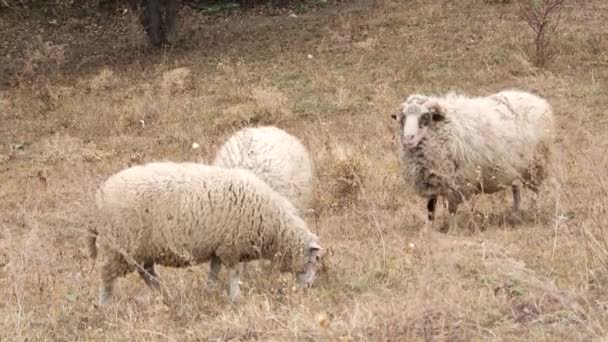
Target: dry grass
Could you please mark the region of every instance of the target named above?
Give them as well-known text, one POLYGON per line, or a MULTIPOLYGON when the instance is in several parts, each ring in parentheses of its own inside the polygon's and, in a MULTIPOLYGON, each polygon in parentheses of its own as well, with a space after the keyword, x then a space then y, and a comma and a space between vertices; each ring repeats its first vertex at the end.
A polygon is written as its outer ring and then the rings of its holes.
MULTIPOLYGON (((608 140, 606 136, 608 33, 602 14, 608 7, 604 0, 588 0, 563 8, 561 40, 553 41, 559 53, 545 71, 528 64, 521 44, 526 27, 513 3, 497 1, 361 1, 298 16, 211 18, 185 10, 183 39, 187 46, 146 56, 141 47, 142 32, 104 29, 114 43, 111 48, 90 45, 91 57, 85 64, 74 52, 54 31, 51 44, 44 37, 30 48, 42 50, 33 60, 15 60, 13 65, 33 65, 25 79, 23 68, 12 69, 15 81, 0 92, 0 341, 41 340, 274 340, 382 341, 439 340, 602 340, 608 333, 607 297, 604 285, 608 274, 608 140), (102 309, 93 306, 99 281, 95 266, 83 250, 82 235, 90 219, 91 194, 105 177, 129 165, 155 160, 209 161, 218 145, 241 124, 275 124, 302 138, 316 158, 318 177, 313 214, 307 219, 329 249, 326 271, 310 291, 293 290, 290 276, 256 276, 244 280, 244 299, 235 307, 228 302, 225 289, 204 287, 207 265, 180 270, 160 268, 161 278, 175 299, 167 307, 133 274, 119 281, 117 303, 102 309), (510 85, 542 93, 554 105, 559 128, 558 152, 553 182, 547 182, 538 198, 524 192, 525 213, 521 222, 510 222, 504 214, 511 195, 481 196, 461 208, 461 228, 446 235, 434 232, 419 234, 424 216, 424 203, 401 182, 390 112, 410 92, 459 90, 482 95, 510 85)), ((128 18, 119 17, 116 28, 129 27, 128 18)))

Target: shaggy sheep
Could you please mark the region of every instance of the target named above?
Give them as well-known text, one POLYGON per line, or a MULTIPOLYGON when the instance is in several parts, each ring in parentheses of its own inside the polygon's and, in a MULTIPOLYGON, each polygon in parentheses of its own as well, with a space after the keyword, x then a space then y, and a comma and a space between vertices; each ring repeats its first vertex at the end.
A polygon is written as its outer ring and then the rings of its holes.
POLYGON ((513 193, 513 211, 518 212, 520 203, 520 183, 537 194, 539 185, 547 177, 547 167, 551 158, 554 135, 554 121, 551 106, 543 99, 535 95, 517 90, 506 90, 486 97, 468 97, 452 93, 442 97, 438 97, 416 94, 409 96, 392 117, 398 122, 398 137, 405 178, 413 185, 418 195, 427 198, 428 222, 433 221, 437 197, 441 195, 447 197, 450 216, 456 213, 458 205, 475 193, 494 193, 510 187, 513 193))
POLYGON ((313 283, 323 252, 316 235, 309 231, 306 224, 297 214, 289 202, 250 172, 245 170, 230 170, 201 164, 164 162, 147 164, 128 168, 110 177, 100 188, 96 194, 96 204, 101 224, 90 233, 87 243, 91 257, 97 256, 96 237, 100 237, 99 246, 105 259, 101 269, 100 304, 106 304, 111 297, 116 278, 136 269, 150 288, 159 288, 154 264, 176 267, 184 267, 209 261, 211 265, 210 280, 215 280, 223 263, 229 270, 229 297, 234 301, 240 293, 237 266, 239 262, 262 258, 274 260, 281 272, 293 272, 301 285, 309 286, 313 283))
POLYGON ((312 199, 313 181, 313 162, 305 146, 295 137, 277 127, 266 126, 262 127, 245 128, 232 135, 217 152, 213 165, 228 168, 238 168, 250 170, 260 178, 266 182, 276 191, 288 199, 303 214, 308 208, 312 199))

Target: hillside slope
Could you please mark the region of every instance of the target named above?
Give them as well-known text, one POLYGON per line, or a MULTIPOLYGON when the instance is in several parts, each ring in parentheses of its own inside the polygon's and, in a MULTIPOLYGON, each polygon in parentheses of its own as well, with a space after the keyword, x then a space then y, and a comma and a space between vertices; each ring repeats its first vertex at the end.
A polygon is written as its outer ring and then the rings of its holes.
MULTIPOLYGON (((0 13, 0 28, 5 38, 0 105, 0 340, 171 340, 323 340, 333 341, 488 340, 601 340, 608 332, 605 289, 607 250, 608 115, 608 28, 604 23, 608 2, 601 0, 571 1, 561 16, 561 35, 554 40, 557 57, 542 70, 530 65, 524 51, 529 29, 519 18, 516 5, 490 1, 377 0, 348 2, 292 16, 255 14, 210 17, 186 8, 179 46, 171 50, 153 51, 129 15, 110 18, 82 13, 58 17, 61 25, 49 24, 47 17, 7 17, 14 12, 0 13), (102 309, 95 307, 98 283, 96 267, 83 251, 83 231, 89 223, 93 190, 109 175, 132 164, 155 160, 209 161, 229 133, 246 124, 274 124, 301 138, 311 150, 319 168, 314 210, 306 219, 329 249, 326 272, 309 292, 293 291, 291 278, 259 274, 243 281, 243 300, 236 307, 229 304, 223 288, 205 288, 207 266, 180 269, 160 268, 160 275, 175 300, 167 307, 133 274, 117 282, 117 303, 102 309), (558 123, 558 152, 553 182, 545 184, 539 197, 523 192, 524 217, 514 221, 509 217, 510 193, 479 196, 459 210, 460 229, 447 233, 420 233, 426 205, 401 181, 391 112, 411 92, 487 94, 506 87, 517 87, 539 93, 553 103, 558 123)), ((440 206, 439 220, 448 212, 440 206)))

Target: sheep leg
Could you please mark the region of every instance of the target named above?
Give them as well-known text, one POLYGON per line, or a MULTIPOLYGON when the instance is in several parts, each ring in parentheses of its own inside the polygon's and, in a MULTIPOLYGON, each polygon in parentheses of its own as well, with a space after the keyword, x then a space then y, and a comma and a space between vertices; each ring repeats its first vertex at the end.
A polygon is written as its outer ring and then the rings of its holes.
POLYGON ((432 227, 432 226, 434 219, 437 200, 437 195, 433 195, 428 199, 427 204, 427 217, 424 224, 422 229, 419 233, 424 234, 427 232, 428 228, 432 227))
POLYGON ((114 284, 117 278, 125 274, 130 271, 129 265, 121 254, 114 252, 108 256, 101 269, 101 284, 99 292, 99 304, 104 305, 110 302, 113 295, 114 284))
POLYGON ((435 212, 437 200, 437 196, 433 195, 428 199, 427 206, 427 212, 428 210, 427 217, 428 220, 431 224, 434 220, 435 212))
POLYGON ((236 302, 240 296, 239 275, 239 269, 238 265, 234 265, 234 266, 229 267, 229 298, 231 302, 236 302))
POLYGON ((217 281, 219 273, 221 269, 222 265, 221 260, 215 255, 213 255, 210 260, 210 270, 208 275, 207 284, 209 285, 214 283, 217 281))
POLYGON ((246 277, 250 273, 249 271, 248 262, 241 262, 239 265, 240 269, 239 271, 241 275, 245 276, 246 277))
POLYGON ((229 294, 229 298, 231 302, 235 303, 240 295, 240 289, 239 285, 240 281, 240 268, 239 263, 238 252, 231 248, 222 248, 216 251, 215 255, 218 259, 228 270, 229 294))
POLYGON ((439 230, 443 233, 447 233, 450 229, 453 229, 456 225, 456 216, 457 210, 459 203, 457 200, 452 199, 448 199, 448 210, 449 214, 447 227, 446 227, 439 230))
POLYGON ((520 210, 519 209, 521 199, 520 188, 519 186, 514 184, 513 186, 512 184, 513 202, 513 212, 516 213, 520 210))
POLYGON ((158 279, 158 275, 155 270, 153 262, 144 262, 141 268, 138 267, 137 271, 144 281, 151 289, 158 290, 160 289, 160 285, 158 279))

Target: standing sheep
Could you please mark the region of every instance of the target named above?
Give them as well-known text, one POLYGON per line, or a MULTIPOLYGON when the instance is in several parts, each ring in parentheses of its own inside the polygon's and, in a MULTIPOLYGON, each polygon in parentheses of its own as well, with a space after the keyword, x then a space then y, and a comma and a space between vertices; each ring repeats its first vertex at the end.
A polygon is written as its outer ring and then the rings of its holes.
POLYGON ((543 99, 533 94, 517 90, 505 90, 486 97, 468 97, 452 93, 442 97, 438 97, 416 94, 409 96, 401 106, 398 113, 391 116, 398 122, 398 137, 405 178, 412 184, 419 195, 428 199, 427 206, 429 223, 433 220, 438 195, 447 197, 450 216, 454 215, 460 203, 477 193, 494 193, 511 187, 513 194, 513 211, 518 213, 520 202, 520 182, 527 188, 538 194, 538 188, 547 175, 547 167, 551 158, 554 136, 554 120, 551 106, 543 99))
POLYGON ((213 165, 228 168, 239 168, 249 170, 266 182, 276 191, 292 202, 302 215, 306 212, 312 200, 313 180, 313 162, 306 147, 295 137, 277 127, 263 126, 264 127, 245 128, 232 135, 217 152, 213 165))
MULTIPOLYGON (((308 208, 312 199, 313 181, 313 162, 305 146, 294 136, 276 127, 270 126, 245 128, 233 134, 219 149, 212 165, 227 168, 237 168, 249 170, 266 182, 269 186, 289 200, 298 210, 302 216, 308 208)), ((242 264, 242 272, 247 273, 246 264, 242 264)))
POLYGON ((247 170, 230 170, 194 163, 177 163, 163 162, 131 167, 112 176, 102 185, 96 194, 96 203, 101 225, 90 233, 87 243, 91 257, 97 257, 96 237, 100 238, 99 244, 104 260, 101 270, 100 304, 106 304, 111 297, 116 278, 136 269, 150 288, 159 288, 154 264, 175 267, 184 267, 210 261, 211 265, 210 280, 215 280, 223 263, 229 270, 229 297, 234 301, 240 294, 237 266, 239 262, 262 258, 274 260, 282 272, 293 272, 300 284, 310 286, 314 280, 323 252, 316 235, 309 231, 305 222, 301 219, 288 201, 247 170))

